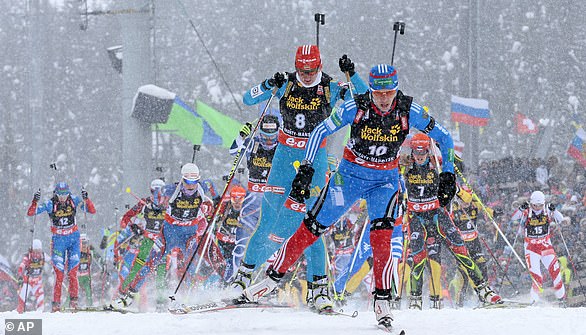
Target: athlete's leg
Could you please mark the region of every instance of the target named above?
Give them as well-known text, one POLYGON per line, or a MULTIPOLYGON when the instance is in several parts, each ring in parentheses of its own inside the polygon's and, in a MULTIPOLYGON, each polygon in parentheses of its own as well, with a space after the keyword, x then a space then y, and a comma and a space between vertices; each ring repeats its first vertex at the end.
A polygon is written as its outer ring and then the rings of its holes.
POLYGON ((33 289, 35 297, 36 297, 36 311, 38 312, 42 312, 44 308, 44 296, 43 281, 39 280, 35 285, 33 289))
POLYGON ((65 259, 64 259, 66 251, 65 237, 61 235, 52 235, 51 251, 52 255, 51 259, 53 268, 55 272, 55 284, 54 282, 52 309, 53 312, 60 310, 61 302, 61 298, 62 286, 64 278, 65 266, 65 259))
POLYGON ((529 249, 528 250, 527 242, 525 242, 525 258, 527 265, 532 281, 532 285, 530 293, 531 299, 534 302, 538 302, 540 299, 540 294, 543 290, 543 279, 541 271, 541 255, 529 249))
POLYGON ((565 288, 560 271, 560 265, 557 257, 554 250, 550 247, 542 252, 542 256, 541 260, 548 271, 552 279, 554 289, 556 298, 559 299, 565 298, 565 288))
POLYGON ((412 265, 413 263, 410 273, 410 295, 421 298, 422 292, 423 276, 425 265, 427 258, 427 251, 426 247, 427 231, 424 224, 424 217, 418 214, 414 214, 410 221, 410 227, 411 231, 410 238, 410 242, 412 265))
POLYGON ((448 216, 446 210, 440 207, 436 214, 435 219, 437 230, 454 256, 459 265, 464 270, 465 270, 472 282, 475 288, 485 284, 485 280, 479 267, 470 256, 462 238, 459 230, 448 216))
POLYGON ((69 289, 69 293, 71 301, 70 303, 71 307, 75 307, 78 297, 79 284, 77 275, 80 262, 81 251, 80 253, 81 245, 80 235, 79 231, 77 231, 67 236, 67 261, 68 269, 69 289))

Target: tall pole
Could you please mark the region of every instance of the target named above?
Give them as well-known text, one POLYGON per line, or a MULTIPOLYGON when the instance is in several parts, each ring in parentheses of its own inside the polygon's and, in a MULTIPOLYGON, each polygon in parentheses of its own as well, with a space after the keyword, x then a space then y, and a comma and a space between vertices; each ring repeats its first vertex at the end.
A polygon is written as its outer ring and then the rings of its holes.
POLYGON ((319 13, 315 13, 314 15, 314 19, 316 23, 316 44, 319 48, 319 26, 325 24, 325 14, 319 13))
POLYGON ((27 73, 28 89, 29 112, 31 123, 31 134, 32 139, 31 152, 31 173, 30 177, 31 187, 31 194, 37 188, 40 182, 43 163, 43 155, 44 151, 42 146, 44 142, 42 129, 45 129, 42 107, 44 95, 42 72, 42 63, 44 52, 44 45, 43 28, 44 17, 41 5, 41 0, 30 0, 28 16, 29 24, 29 39, 28 37, 30 58, 29 72, 27 73))
MULTIPOLYGON (((469 39, 469 97, 474 98, 479 98, 478 81, 478 55, 477 51, 478 27, 478 0, 469 0, 469 32, 470 30, 469 39)), ((471 143, 470 152, 471 156, 470 167, 474 168, 478 165, 480 149, 479 146, 480 127, 471 127, 471 143)))
POLYGON ((139 87, 154 82, 154 73, 152 65, 151 23, 150 12, 143 7, 150 5, 142 0, 125 0, 116 2, 117 9, 134 9, 126 14, 117 15, 121 25, 123 45, 123 65, 122 69, 123 81, 122 93, 123 97, 122 109, 123 129, 123 185, 121 185, 124 189, 129 187, 139 193, 146 193, 148 189, 147 181, 152 171, 152 138, 150 124, 131 117, 134 97, 139 87))

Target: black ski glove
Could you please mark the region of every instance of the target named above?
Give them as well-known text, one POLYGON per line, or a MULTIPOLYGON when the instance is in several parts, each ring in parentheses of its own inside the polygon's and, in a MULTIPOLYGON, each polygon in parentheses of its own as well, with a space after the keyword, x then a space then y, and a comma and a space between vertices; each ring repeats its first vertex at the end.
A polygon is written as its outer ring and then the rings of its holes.
POLYGON ((33 196, 33 202, 35 202, 35 203, 39 201, 41 197, 41 193, 40 189, 36 191, 33 196))
POLYGON ((448 205, 455 195, 457 190, 456 183, 455 174, 448 172, 442 172, 439 176, 438 195, 438 199, 441 207, 445 207, 448 205))
POLYGON ((240 129, 239 133, 242 138, 246 138, 251 132, 252 128, 252 124, 248 122, 240 129))
POLYGON ((292 183, 292 188, 289 195, 292 199, 300 203, 304 203, 305 199, 309 199, 310 195, 310 187, 313 175, 315 171, 310 164, 302 164, 299 168, 297 173, 292 183))
POLYGON ((530 205, 529 202, 526 201, 524 202, 519 206, 519 210, 523 211, 528 209, 530 205))
POLYGON ((355 66, 351 59, 347 57, 348 56, 344 54, 339 60, 339 66, 341 71, 345 73, 345 72, 349 72, 348 73, 351 78, 355 73, 355 66))
POLYGON ((276 87, 281 88, 286 81, 285 74, 281 72, 278 72, 274 74, 273 77, 268 79, 267 81, 268 85, 272 87, 276 87))
POLYGON ((554 211, 556 209, 556 205, 552 203, 549 203, 547 206, 547 207, 549 210, 550 211, 554 211))
POLYGON ((89 199, 88 198, 88 192, 84 189, 82 189, 81 194, 82 198, 85 200, 89 199))
POLYGON ((131 223, 130 228, 134 235, 138 235, 137 236, 142 234, 142 231, 140 227, 136 224, 132 224, 131 223))

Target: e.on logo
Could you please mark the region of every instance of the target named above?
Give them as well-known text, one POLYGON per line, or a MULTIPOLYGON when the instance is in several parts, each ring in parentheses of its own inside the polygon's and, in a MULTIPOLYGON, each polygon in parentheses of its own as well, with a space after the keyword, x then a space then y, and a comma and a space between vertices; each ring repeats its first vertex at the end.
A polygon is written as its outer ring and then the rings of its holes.
POLYGON ((302 139, 297 139, 290 137, 285 141, 288 146, 298 148, 305 148, 307 141, 302 139))

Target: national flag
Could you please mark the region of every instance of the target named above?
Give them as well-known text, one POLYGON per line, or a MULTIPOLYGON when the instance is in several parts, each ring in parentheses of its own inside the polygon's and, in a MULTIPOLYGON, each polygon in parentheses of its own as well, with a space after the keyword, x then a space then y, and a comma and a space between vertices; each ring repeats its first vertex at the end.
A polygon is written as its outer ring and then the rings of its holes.
POLYGON ((569 156, 570 156, 580 163, 582 166, 586 168, 586 131, 581 127, 577 129, 577 130, 574 138, 570 144, 567 152, 569 156))
POLYGON ((168 131, 181 137, 195 144, 200 144, 220 145, 228 149, 238 134, 242 124, 236 120, 223 114, 202 102, 198 100, 194 109, 176 96, 173 104, 172 109, 167 122, 157 124, 159 130, 168 131))
POLYGON ((536 134, 540 131, 539 130, 535 122, 534 122, 529 118, 523 114, 521 113, 517 113, 515 117, 516 123, 516 127, 517 133, 522 134, 536 134))
POLYGON ((451 117, 453 121, 470 125, 483 127, 487 125, 490 118, 490 113, 488 103, 488 101, 483 99, 475 99, 452 96, 451 99, 451 117))

